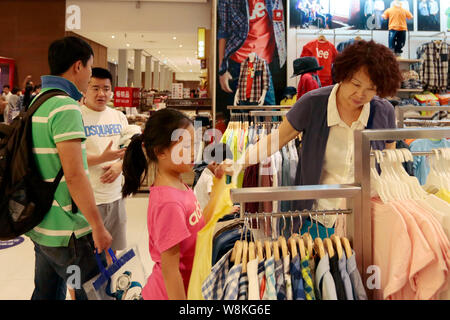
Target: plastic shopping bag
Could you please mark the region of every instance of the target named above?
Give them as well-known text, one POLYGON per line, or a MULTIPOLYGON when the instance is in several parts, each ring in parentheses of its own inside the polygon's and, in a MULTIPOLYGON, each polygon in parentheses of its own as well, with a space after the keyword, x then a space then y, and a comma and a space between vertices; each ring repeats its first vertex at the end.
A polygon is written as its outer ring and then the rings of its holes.
POLYGON ((95 256, 100 270, 100 274, 83 284, 83 287, 89 300, 142 300, 142 289, 145 284, 145 275, 143 266, 136 246, 126 250, 117 257, 111 249, 107 249, 113 261, 109 267, 105 268, 100 258, 100 255, 96 252, 95 256))

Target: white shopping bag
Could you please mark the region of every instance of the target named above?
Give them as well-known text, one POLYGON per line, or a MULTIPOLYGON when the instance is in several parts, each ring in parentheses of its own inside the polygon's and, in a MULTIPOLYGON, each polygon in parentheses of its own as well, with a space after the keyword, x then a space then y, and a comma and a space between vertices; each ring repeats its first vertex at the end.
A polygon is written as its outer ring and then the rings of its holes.
POLYGON ((137 247, 124 250, 117 258, 111 249, 108 249, 108 253, 112 256, 113 263, 107 268, 104 267, 99 254, 96 253, 97 262, 100 270, 100 274, 83 284, 83 287, 89 300, 142 300, 142 289, 145 284, 146 279, 143 266, 141 260, 137 247))

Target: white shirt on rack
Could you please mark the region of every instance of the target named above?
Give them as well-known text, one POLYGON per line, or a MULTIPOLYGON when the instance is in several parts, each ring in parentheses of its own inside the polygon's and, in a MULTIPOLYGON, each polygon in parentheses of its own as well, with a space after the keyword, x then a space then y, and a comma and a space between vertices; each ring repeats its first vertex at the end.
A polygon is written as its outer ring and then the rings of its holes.
MULTIPOLYGON (((370 103, 365 104, 357 121, 353 122, 350 128, 341 118, 337 106, 337 100, 336 95, 340 84, 335 84, 328 101, 327 118, 328 125, 330 128, 329 136, 327 142, 321 177, 320 184, 349 184, 354 183, 354 130, 362 130, 366 127, 370 113, 370 103)), ((335 199, 321 199, 317 200, 313 208, 315 210, 323 210, 344 209, 345 203, 345 199, 337 198, 335 199)), ((332 228, 336 220, 336 216, 317 217, 318 221, 328 228, 332 228)))

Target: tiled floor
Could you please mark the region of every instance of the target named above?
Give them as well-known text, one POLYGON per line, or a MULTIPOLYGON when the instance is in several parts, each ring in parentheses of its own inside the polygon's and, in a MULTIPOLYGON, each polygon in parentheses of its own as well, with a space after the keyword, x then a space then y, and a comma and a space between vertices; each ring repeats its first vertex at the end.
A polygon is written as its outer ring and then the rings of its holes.
MULTIPOLYGON (((34 246, 28 237, 24 237, 25 241, 19 245, 11 248, 0 250, 0 300, 27 300, 31 297, 34 287, 34 265, 35 261, 34 252, 34 246)), ((129 246, 137 245, 146 273, 146 277, 150 274, 154 264, 151 260, 148 250, 148 235, 146 223, 146 216, 148 201, 148 194, 143 194, 126 200, 126 206, 128 218, 127 227, 127 240, 129 246)))

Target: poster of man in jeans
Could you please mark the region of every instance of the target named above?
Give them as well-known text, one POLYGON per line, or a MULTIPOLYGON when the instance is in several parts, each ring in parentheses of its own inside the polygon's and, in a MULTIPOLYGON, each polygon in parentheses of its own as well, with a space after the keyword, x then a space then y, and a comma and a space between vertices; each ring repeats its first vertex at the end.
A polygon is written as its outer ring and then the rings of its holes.
POLYGON ((285 0, 218 0, 218 66, 216 108, 220 117, 221 112, 225 118, 229 118, 229 113, 226 105, 233 105, 236 92, 238 88, 241 64, 246 61, 250 53, 255 53, 258 58, 264 60, 269 70, 269 86, 264 100, 264 105, 277 105, 281 99, 283 90, 286 86, 286 63, 287 57, 285 20, 286 22, 285 0))

